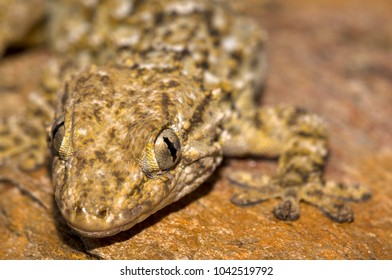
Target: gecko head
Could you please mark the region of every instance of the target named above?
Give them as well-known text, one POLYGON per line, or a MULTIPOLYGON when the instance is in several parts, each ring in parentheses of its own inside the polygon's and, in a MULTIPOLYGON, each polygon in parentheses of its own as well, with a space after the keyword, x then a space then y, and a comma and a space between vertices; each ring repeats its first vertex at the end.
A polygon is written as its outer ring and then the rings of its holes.
POLYGON ((56 201, 63 216, 69 225, 80 234, 91 237, 103 237, 112 235, 129 228, 165 206, 177 200, 203 183, 220 163, 222 150, 219 138, 221 132, 220 125, 223 114, 218 110, 219 90, 205 90, 196 82, 177 72, 165 72, 149 69, 142 69, 113 66, 104 68, 93 68, 76 76, 66 84, 56 109, 56 120, 53 125, 50 136, 53 153, 53 177, 56 201))

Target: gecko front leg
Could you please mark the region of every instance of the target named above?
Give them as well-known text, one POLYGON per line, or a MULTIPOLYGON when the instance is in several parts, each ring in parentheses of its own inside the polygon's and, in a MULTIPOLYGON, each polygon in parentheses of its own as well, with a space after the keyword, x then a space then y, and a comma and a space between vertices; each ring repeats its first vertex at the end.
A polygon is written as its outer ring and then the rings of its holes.
POLYGON ((364 187, 357 184, 343 184, 324 180, 323 171, 326 164, 328 154, 326 125, 322 119, 301 109, 289 106, 281 106, 272 108, 261 108, 257 113, 255 125, 241 126, 246 128, 241 132, 237 129, 225 146, 225 153, 233 156, 249 155, 260 156, 264 155, 273 156, 279 156, 278 167, 275 175, 271 176, 250 174, 242 171, 232 173, 228 178, 229 183, 242 187, 243 191, 234 195, 231 201, 237 205, 244 206, 261 202, 273 198, 279 198, 283 200, 274 208, 274 215, 280 220, 295 220, 299 218, 300 212, 299 202, 306 202, 318 208, 328 217, 337 222, 352 222, 354 217, 351 207, 347 205, 345 201, 364 201, 370 197, 370 192, 364 187))

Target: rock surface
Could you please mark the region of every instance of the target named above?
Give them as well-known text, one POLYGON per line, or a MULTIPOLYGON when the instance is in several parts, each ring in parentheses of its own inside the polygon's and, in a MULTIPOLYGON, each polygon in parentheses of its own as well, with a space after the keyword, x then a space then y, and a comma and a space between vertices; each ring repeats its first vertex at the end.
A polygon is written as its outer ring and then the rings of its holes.
MULTIPOLYGON (((235 189, 228 186, 225 175, 232 170, 244 168, 255 172, 272 173, 276 166, 274 162, 248 159, 240 160, 227 160, 211 179, 196 191, 132 228, 111 238, 97 239, 80 238, 69 229, 59 215, 50 191, 46 193, 45 204, 40 203, 14 185, 6 182, 0 183, 0 259, 392 259, 392 121, 392 19, 390 15, 392 5, 389 0, 361 1, 350 0, 288 1, 268 1, 266 5, 254 0, 247 0, 240 8, 268 29, 270 37, 269 46, 270 70, 263 102, 267 104, 291 103, 317 113, 329 122, 332 155, 326 174, 327 178, 339 181, 356 181, 369 186, 373 193, 372 199, 364 203, 352 205, 355 212, 355 222, 348 224, 335 224, 309 205, 301 204, 302 216, 296 222, 280 222, 273 216, 272 210, 277 201, 269 201, 252 207, 240 208, 228 202, 235 189)), ((5 58, 0 61, 0 116, 11 114, 26 92, 38 84, 38 74, 47 57, 46 53, 34 51, 26 54, 5 58), (18 87, 6 87, 15 81, 15 72, 20 79, 18 87)), ((32 174, 44 191, 51 189, 49 175, 45 169, 32 174)), ((25 180, 31 180, 27 173, 25 180)))
POLYGON ((27 1, 19 0, 0 0, 0 58, 9 46, 20 48, 33 45, 39 42, 42 42, 43 36, 43 29, 41 28, 45 7, 44 0, 31 0, 27 1))

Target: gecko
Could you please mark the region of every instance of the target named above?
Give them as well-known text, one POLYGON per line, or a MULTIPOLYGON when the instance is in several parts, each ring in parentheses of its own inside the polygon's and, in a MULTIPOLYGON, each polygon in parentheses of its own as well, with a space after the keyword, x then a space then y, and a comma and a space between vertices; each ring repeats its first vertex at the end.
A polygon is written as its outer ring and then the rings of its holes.
MULTIPOLYGON (((364 201, 370 197, 369 189, 359 184, 346 184, 325 180, 323 173, 329 152, 326 122, 318 116, 303 109, 288 105, 260 106, 259 102, 267 71, 266 53, 267 33, 247 18, 235 11, 227 1, 188 0, 146 1, 130 0, 100 1, 94 0, 70 1, 61 0, 49 2, 48 43, 53 55, 41 82, 41 88, 33 94, 22 116, 14 116, 1 121, 0 128, 0 164, 8 169, 8 173, 33 170, 47 163, 51 164, 55 199, 62 215, 70 227, 80 235, 97 238, 111 236, 128 229, 202 185, 222 162, 223 158, 273 157, 279 160, 274 175, 258 174, 237 170, 228 175, 227 181, 240 189, 230 200, 238 206, 252 205, 274 198, 281 199, 273 210, 275 218, 291 222, 299 218, 301 201, 315 206, 334 222, 351 222, 355 216, 347 201, 364 201)), ((0 170, 0 179, 8 176, 0 170)))

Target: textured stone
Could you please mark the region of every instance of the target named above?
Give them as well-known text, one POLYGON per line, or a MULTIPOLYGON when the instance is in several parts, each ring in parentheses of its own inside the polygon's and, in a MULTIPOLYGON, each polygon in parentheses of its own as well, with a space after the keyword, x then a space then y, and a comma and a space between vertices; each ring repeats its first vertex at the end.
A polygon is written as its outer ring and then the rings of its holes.
MULTIPOLYGON (((269 30, 270 37, 269 46, 270 68, 263 104, 291 103, 319 114, 329 122, 331 155, 326 177, 338 181, 355 181, 368 185, 373 193, 372 199, 362 204, 352 204, 355 214, 355 222, 348 224, 335 224, 314 208, 305 204, 301 205, 301 218, 294 222, 279 222, 271 212, 277 201, 269 201, 252 207, 238 208, 228 201, 235 190, 228 185, 224 175, 233 170, 244 168, 251 171, 271 174, 276 166, 276 162, 250 159, 238 160, 227 160, 210 181, 191 194, 174 204, 164 209, 127 231, 110 238, 100 239, 79 238, 66 227, 53 202, 48 174, 44 171, 33 174, 43 187, 40 193, 46 202, 42 205, 14 185, 7 183, 0 183, 0 259, 79 259, 83 258, 122 259, 392 259, 392 253, 392 139, 392 51, 392 19, 389 14, 392 6, 389 0, 366 1, 304 1, 270 1, 263 5, 256 1, 246 1, 241 8, 269 30)), ((43 54, 29 53, 30 59, 46 60, 43 54)), ((19 66, 21 57, 7 61, 19 66)), ((0 87, 5 82, 1 78, 0 87)), ((4 69, 1 61, 0 70, 4 69)))

